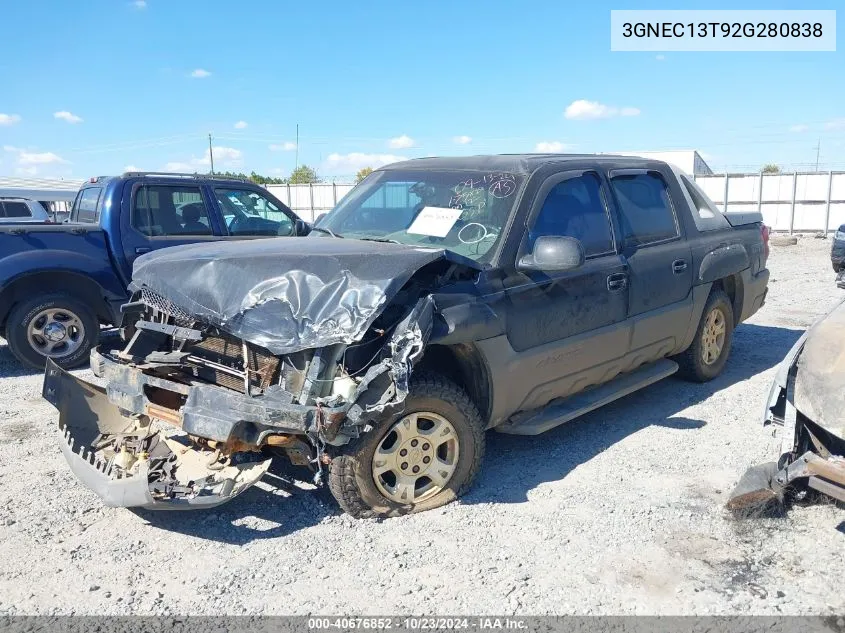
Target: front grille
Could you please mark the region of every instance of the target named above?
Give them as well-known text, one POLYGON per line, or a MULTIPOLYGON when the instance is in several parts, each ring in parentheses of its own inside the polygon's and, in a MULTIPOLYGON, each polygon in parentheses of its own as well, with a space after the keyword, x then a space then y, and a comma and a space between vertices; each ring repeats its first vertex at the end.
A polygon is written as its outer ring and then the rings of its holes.
POLYGON ((176 305, 170 300, 162 296, 146 287, 143 287, 141 291, 141 299, 143 303, 157 311, 162 312, 175 319, 181 325, 189 325, 193 323, 194 319, 184 310, 176 305))

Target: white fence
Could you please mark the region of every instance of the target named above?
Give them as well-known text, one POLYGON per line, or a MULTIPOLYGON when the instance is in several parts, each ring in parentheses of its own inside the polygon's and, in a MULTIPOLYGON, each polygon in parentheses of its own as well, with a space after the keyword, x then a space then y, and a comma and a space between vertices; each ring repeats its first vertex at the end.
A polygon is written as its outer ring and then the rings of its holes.
POLYGON ((330 210, 353 188, 354 184, 326 183, 267 185, 267 189, 280 200, 290 207, 298 216, 307 221, 313 221, 317 216, 330 210))
POLYGON ((785 174, 726 174, 695 177, 696 181, 714 202, 723 209, 738 211, 756 210, 761 212, 765 223, 777 231, 798 232, 830 232, 845 223, 845 172, 797 172, 785 174))

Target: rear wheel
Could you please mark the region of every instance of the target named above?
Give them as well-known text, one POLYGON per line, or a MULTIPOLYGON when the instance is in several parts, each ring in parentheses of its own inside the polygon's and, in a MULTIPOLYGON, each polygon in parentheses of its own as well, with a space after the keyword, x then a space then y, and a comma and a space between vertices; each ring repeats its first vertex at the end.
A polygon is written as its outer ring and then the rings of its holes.
POLYGON ((332 459, 329 482, 330 490, 342 508, 356 518, 397 516, 437 508, 454 500, 469 488, 481 464, 484 450, 484 433, 482 421, 477 409, 463 389, 439 375, 423 375, 413 380, 402 414, 392 417, 354 443, 342 454, 332 459))
POLYGON ((99 325, 96 317, 86 305, 72 296, 62 293, 55 293, 25 300, 15 305, 10 314, 7 324, 7 341, 12 354, 24 364, 35 369, 43 369, 47 358, 51 359, 62 368, 78 367, 88 361, 90 349, 96 343, 99 331, 99 325))
POLYGON ((706 303, 693 341, 689 348, 675 359, 679 363, 681 377, 698 382, 706 382, 716 377, 722 372, 730 353, 734 323, 733 309, 729 298, 725 292, 720 289, 713 289, 706 303))

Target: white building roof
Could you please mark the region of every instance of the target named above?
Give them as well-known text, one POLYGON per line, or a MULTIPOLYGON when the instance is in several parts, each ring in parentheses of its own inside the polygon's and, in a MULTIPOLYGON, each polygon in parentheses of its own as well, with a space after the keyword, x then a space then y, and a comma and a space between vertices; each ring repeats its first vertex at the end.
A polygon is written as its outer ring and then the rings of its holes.
POLYGON ((0 197, 17 197, 48 201, 54 200, 58 201, 65 200, 72 201, 76 193, 85 180, 40 179, 5 177, 0 177, 0 197))

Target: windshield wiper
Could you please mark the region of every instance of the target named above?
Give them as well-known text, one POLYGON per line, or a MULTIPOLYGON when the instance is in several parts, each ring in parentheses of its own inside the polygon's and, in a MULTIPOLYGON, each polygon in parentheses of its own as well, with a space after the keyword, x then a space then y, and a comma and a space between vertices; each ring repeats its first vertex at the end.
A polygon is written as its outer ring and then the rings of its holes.
POLYGON ((337 238, 342 238, 343 236, 335 233, 329 229, 322 227, 313 226, 310 231, 316 231, 324 233, 332 237, 337 238))

